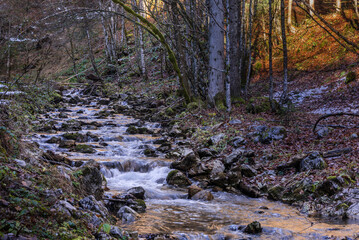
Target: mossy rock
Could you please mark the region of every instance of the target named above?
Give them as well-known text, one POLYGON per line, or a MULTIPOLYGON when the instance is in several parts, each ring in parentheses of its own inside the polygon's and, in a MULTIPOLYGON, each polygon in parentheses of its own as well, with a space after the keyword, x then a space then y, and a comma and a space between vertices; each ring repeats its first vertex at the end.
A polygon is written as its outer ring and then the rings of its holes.
POLYGON ((131 134, 138 134, 138 129, 134 126, 129 126, 126 131, 126 133, 131 134))
POLYGON ((76 145, 75 147, 75 151, 78 152, 85 153, 89 153, 91 154, 96 152, 96 151, 92 146, 83 144, 79 144, 81 145, 76 145))
POLYGON ((82 136, 81 134, 77 133, 66 133, 62 135, 65 139, 70 140, 76 140, 81 136, 82 136))
POLYGON ((348 84, 355 81, 356 79, 356 73, 351 71, 351 72, 348 73, 345 80, 345 84, 348 84))
POLYGON ((180 187, 186 187, 191 185, 191 181, 181 172, 177 170, 172 170, 168 175, 166 179, 166 180, 168 184, 180 187))
POLYGON ((216 108, 220 111, 225 111, 227 109, 225 105, 226 101, 226 98, 224 93, 218 93, 214 98, 214 100, 216 108))
POLYGON ((146 205, 145 201, 141 199, 137 199, 134 201, 136 201, 138 205, 145 209, 146 209, 147 206, 146 205))
POLYGON ((279 186, 275 186, 271 188, 268 191, 268 198, 274 200, 281 200, 282 198, 283 193, 284 189, 283 187, 279 186))
MULTIPOLYGON (((267 97, 259 97, 257 98, 251 98, 248 103, 246 109, 248 113, 256 114, 266 112, 271 112, 272 110, 269 98, 267 97)), ((280 108, 280 107, 279 103, 275 100, 273 98, 274 110, 274 111, 278 111, 280 108)))
POLYGON ((59 93, 53 92, 51 97, 51 101, 50 99, 51 103, 52 103, 56 104, 61 102, 62 100, 63 102, 63 98, 59 93))

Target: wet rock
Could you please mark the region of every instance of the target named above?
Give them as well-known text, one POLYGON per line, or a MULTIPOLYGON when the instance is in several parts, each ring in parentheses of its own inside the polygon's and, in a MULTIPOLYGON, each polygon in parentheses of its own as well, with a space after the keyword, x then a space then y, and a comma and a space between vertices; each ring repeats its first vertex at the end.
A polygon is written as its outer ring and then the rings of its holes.
POLYGON ((150 134, 154 133, 150 130, 144 127, 136 128, 138 127, 133 126, 129 126, 126 131, 127 134, 150 134))
POLYGON ((246 233, 251 234, 255 234, 260 233, 262 232, 262 228, 260 223, 257 221, 255 221, 247 225, 243 231, 246 233))
POLYGON ((98 102, 99 105, 108 105, 110 103, 110 99, 100 99, 98 102))
POLYGON ((278 185, 273 187, 268 190, 268 198, 272 200, 281 200, 283 195, 284 188, 281 186, 278 185))
POLYGON ((150 157, 158 157, 158 155, 157 155, 155 150, 150 148, 146 148, 143 153, 144 153, 145 156, 150 157))
POLYGON ((221 133, 222 134, 218 134, 211 137, 208 142, 209 145, 216 145, 225 138, 225 134, 221 133))
POLYGON ((186 171, 195 166, 200 162, 199 158, 195 155, 194 151, 190 149, 185 149, 183 153, 183 157, 171 163, 171 168, 177 169, 179 170, 186 171))
POLYGON ((81 100, 78 96, 74 96, 73 98, 72 96, 68 102, 71 104, 76 104, 80 102, 81 100))
POLYGON ((201 191, 200 191, 194 195, 193 195, 191 199, 194 200, 210 201, 214 199, 214 198, 211 192, 207 190, 203 190, 201 191))
POLYGON ((261 196, 257 189, 256 189, 252 186, 241 181, 240 181, 238 185, 238 190, 240 190, 243 194, 253 198, 257 198, 261 196))
POLYGON ((46 141, 46 143, 55 144, 56 144, 60 143, 61 139, 57 137, 51 137, 50 139, 46 141))
POLYGON ((85 164, 86 165, 79 169, 79 172, 82 173, 80 177, 80 184, 81 182, 80 189, 81 189, 88 194, 94 196, 96 200, 101 200, 103 195, 104 190, 102 189, 103 183, 103 179, 104 179, 102 174, 100 171, 100 165, 94 161, 89 161, 89 162, 85 164))
MULTIPOLYGON (((92 146, 83 144, 78 144, 80 145, 76 145, 74 149, 74 151, 83 153, 87 153, 91 154, 96 152, 96 151, 92 146)), ((70 139, 69 141, 71 141, 70 139)))
POLYGON ((356 203, 355 203, 351 205, 350 205, 345 214, 348 219, 352 219, 359 220, 359 202, 358 202, 356 203))
POLYGON ((323 169, 326 167, 326 163, 325 162, 321 156, 319 152, 312 152, 300 162, 300 171, 306 171, 316 169, 323 169))
POLYGON ((169 138, 163 137, 158 139, 157 139, 152 142, 155 144, 171 144, 169 140, 167 139, 169 138))
POLYGON ((168 184, 180 187, 185 187, 191 185, 191 181, 181 172, 177 170, 172 170, 168 175, 166 179, 166 180, 168 184))
POLYGON ((69 118, 69 115, 64 112, 60 112, 58 116, 60 118, 64 119, 69 118))
POLYGON ((327 127, 321 127, 316 130, 316 134, 318 138, 322 138, 326 137, 329 133, 329 128, 327 127))
POLYGON ((62 131, 79 131, 81 130, 82 122, 75 120, 70 120, 64 123, 62 123, 61 128, 62 131))
POLYGON ((102 217, 107 217, 109 214, 107 209, 101 201, 97 201, 94 196, 90 195, 90 196, 84 198, 79 201, 79 206, 83 209, 93 211, 98 213, 101 214, 102 217))
POLYGON ((186 135, 178 125, 174 125, 171 130, 170 130, 168 134, 170 137, 177 138, 185 137, 186 135))
POLYGON ((138 213, 129 207, 127 206, 123 206, 117 213, 117 217, 121 219, 123 224, 128 224, 133 222, 138 218, 140 217, 138 213))
POLYGON ((324 181, 317 187, 316 192, 320 194, 321 195, 325 194, 330 196, 333 195, 338 192, 341 188, 341 184, 340 180, 337 179, 339 178, 331 178, 324 181))
POLYGON ((250 166, 246 164, 243 164, 241 167, 241 172, 243 176, 248 177, 253 177, 257 175, 257 171, 250 166))
POLYGON ((235 137, 228 143, 235 148, 238 148, 246 144, 246 140, 242 137, 239 136, 235 137))
POLYGON ((140 199, 144 200, 145 198, 145 191, 143 187, 135 187, 133 188, 132 188, 128 190, 127 191, 128 194, 132 194, 134 196, 138 199, 140 199))
POLYGON ((87 142, 87 137, 85 135, 78 133, 66 133, 62 135, 62 137, 68 140, 73 140, 77 142, 87 142))
POLYGON ((162 153, 167 153, 171 150, 172 146, 171 143, 164 143, 162 144, 161 145, 161 146, 157 148, 157 151, 164 152, 162 153))
POLYGON ((308 156, 308 154, 301 153, 301 154, 294 155, 287 163, 282 164, 278 166, 276 170, 279 172, 283 172, 287 170, 287 169, 294 168, 298 171, 300 171, 300 165, 302 160, 308 156))
POLYGON ((203 189, 196 185, 191 185, 188 189, 188 198, 191 199, 194 195, 203 190, 203 189))
POLYGON ((75 146, 75 141, 73 140, 61 140, 59 144, 59 147, 62 148, 71 148, 75 146))
POLYGON ((357 133, 353 133, 350 138, 353 139, 358 139, 359 137, 357 133))

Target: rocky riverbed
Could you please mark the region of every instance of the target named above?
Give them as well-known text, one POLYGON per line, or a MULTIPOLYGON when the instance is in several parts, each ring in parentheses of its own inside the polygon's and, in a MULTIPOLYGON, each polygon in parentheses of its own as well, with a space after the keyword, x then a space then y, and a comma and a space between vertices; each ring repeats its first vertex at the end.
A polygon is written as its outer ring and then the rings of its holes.
MULTIPOLYGON (((189 137, 197 131, 192 128, 182 128, 178 125, 173 125, 167 116, 182 107, 164 108, 164 101, 127 94, 105 97, 95 91, 71 89, 61 92, 62 97, 58 99, 59 107, 53 111, 45 114, 38 120, 36 133, 27 137, 28 141, 36 141, 44 151, 43 160, 58 166, 59 172, 70 181, 73 174, 78 174, 81 191, 88 196, 78 201, 70 201, 59 197, 53 208, 73 216, 86 210, 92 217, 88 222, 95 228, 101 228, 108 218, 116 217, 118 226, 112 225, 109 231, 101 231, 96 235, 96 239, 109 239, 127 235, 132 238, 160 239, 165 238, 192 239, 236 239, 241 238, 272 239, 324 239, 328 237, 355 237, 359 230, 359 226, 355 220, 359 215, 358 199, 359 191, 351 183, 353 176, 346 175, 334 177, 320 183, 314 182, 305 174, 313 170, 325 168, 329 159, 348 153, 350 149, 340 149, 335 152, 310 152, 293 156, 290 161, 277 167, 273 170, 267 170, 257 161, 271 161, 275 156, 269 153, 258 156, 256 151, 247 147, 247 141, 265 144, 283 140, 287 135, 287 130, 281 126, 252 125, 248 130, 248 134, 231 139, 228 144, 233 145, 233 151, 227 154, 218 152, 214 146, 225 139, 225 135, 221 133, 212 136, 209 141, 201 144, 191 142, 189 137), (264 179, 277 177, 289 173, 294 173, 302 179, 291 180, 289 176, 276 186, 266 185, 264 179), (338 217, 331 220, 319 220, 307 216, 314 216, 338 217), (300 207, 301 213, 295 208, 277 201, 281 201, 300 207), (316 194, 322 194, 322 198, 315 198, 316 194), (275 201, 267 201, 266 197, 275 201)), ((241 124, 241 120, 235 120, 227 124, 241 124)))

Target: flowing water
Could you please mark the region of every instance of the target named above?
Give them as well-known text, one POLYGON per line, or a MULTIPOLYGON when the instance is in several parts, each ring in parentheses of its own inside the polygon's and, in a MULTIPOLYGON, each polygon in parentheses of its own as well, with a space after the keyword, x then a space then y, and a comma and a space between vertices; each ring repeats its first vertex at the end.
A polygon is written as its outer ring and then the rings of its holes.
MULTIPOLYGON (((107 106, 98 105, 98 99, 94 98, 90 102, 86 97, 87 105, 66 105, 64 109, 43 115, 43 120, 54 120, 58 122, 56 127, 60 127, 63 122, 74 119, 88 123, 95 122, 100 123, 101 127, 94 127, 94 124, 82 126, 82 130, 77 132, 84 134, 91 133, 99 137, 104 141, 96 142, 80 143, 91 145, 95 148, 96 152, 91 154, 72 152, 55 144, 46 143, 51 137, 60 136, 66 132, 42 133, 37 133, 30 136, 31 140, 38 142, 43 149, 62 154, 73 160, 85 160, 94 159, 102 164, 102 171, 107 179, 110 194, 123 192, 133 187, 142 186, 146 191, 146 199, 147 209, 146 213, 142 214, 140 219, 131 224, 120 226, 126 229, 143 233, 171 233, 181 239, 329 239, 329 237, 337 237, 352 236, 359 232, 359 227, 358 223, 326 222, 309 218, 301 214, 294 208, 287 205, 262 199, 254 199, 243 196, 221 192, 214 192, 214 200, 210 202, 188 200, 186 190, 168 186, 165 179, 170 170, 169 166, 171 162, 162 155, 155 158, 146 157, 143 152, 145 148, 157 148, 153 141, 158 138, 150 135, 126 135, 127 124, 137 123, 136 119, 120 114, 116 114, 105 119, 96 116, 101 110, 106 110, 107 106), (259 235, 249 235, 237 230, 240 225, 245 225, 253 221, 258 221, 262 224, 263 233, 259 235), (66 119, 58 117, 60 111, 68 115, 66 119)), ((160 128, 159 124, 145 123, 145 127, 157 132, 160 128)), ((65 94, 72 96, 78 95, 78 91, 70 91, 65 94)))

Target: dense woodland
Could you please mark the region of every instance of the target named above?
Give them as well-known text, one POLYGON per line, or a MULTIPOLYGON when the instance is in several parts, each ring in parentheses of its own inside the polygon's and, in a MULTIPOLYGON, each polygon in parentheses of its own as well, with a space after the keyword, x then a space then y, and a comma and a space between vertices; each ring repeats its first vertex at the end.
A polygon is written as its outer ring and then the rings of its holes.
MULTIPOLYGON (((197 201, 215 201, 222 192, 284 202, 298 209, 310 225, 291 229, 293 238, 313 239, 313 224, 324 230, 321 221, 307 220, 311 217, 353 221, 346 232, 338 230, 326 236, 336 239, 358 238, 359 225, 354 220, 359 219, 358 160, 358 103, 359 9, 357 0, 107 0, 57 0, 41 1, 0 0, 0 179, 0 239, 201 239, 201 232, 217 240, 215 233, 188 222, 192 227, 184 238, 179 237, 184 229, 174 227, 144 228, 142 222, 151 222, 153 203, 152 192, 143 185, 143 193, 137 189, 113 189, 114 167, 122 173, 127 171, 151 173, 153 165, 138 163, 141 158, 156 158, 168 168, 163 186, 174 186, 188 194, 187 198, 197 201), (111 144, 126 145, 132 135, 144 145, 131 147, 130 152, 140 151, 135 162, 124 164, 127 149, 116 152, 111 144), (105 162, 112 158, 120 159, 118 165, 105 162), (122 114, 139 120, 135 122, 121 118, 122 114), (116 132, 120 121, 126 132, 116 132), (161 162, 162 158, 170 159, 170 165, 161 162)), ((249 218, 235 226, 236 237, 246 237, 262 232, 261 223, 249 218)), ((224 239, 236 239, 225 230, 224 239)), ((263 220, 264 229, 273 225, 263 220)), ((229 228, 214 220, 213 225, 229 228)))

